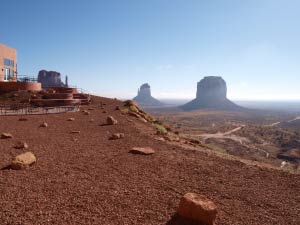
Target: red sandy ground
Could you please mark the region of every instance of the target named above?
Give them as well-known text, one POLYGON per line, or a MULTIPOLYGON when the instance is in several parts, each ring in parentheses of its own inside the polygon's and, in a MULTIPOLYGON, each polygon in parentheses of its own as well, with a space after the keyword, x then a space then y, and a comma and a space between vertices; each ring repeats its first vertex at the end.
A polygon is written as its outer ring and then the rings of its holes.
POLYGON ((149 133, 149 126, 114 109, 117 105, 122 106, 121 102, 109 99, 97 98, 91 106, 96 109, 86 116, 82 112, 42 116, 27 116, 28 121, 18 121, 18 116, 0 117, 0 132, 11 132, 15 137, 10 140, 0 140, 0 167, 4 166, 16 155, 23 151, 12 148, 17 141, 26 141, 31 151, 37 156, 37 163, 28 169, 22 171, 0 170, 0 224, 97 224, 106 225, 129 224, 154 225, 163 224, 168 225, 193 224, 178 217, 176 211, 181 196, 188 192, 203 194, 215 202, 219 210, 216 224, 283 224, 300 224, 300 175, 256 166, 250 166, 236 160, 229 160, 204 152, 184 149, 155 139, 154 131, 149 133), (151 146, 157 152, 150 156, 128 154, 131 147, 151 146), (119 122, 116 126, 101 126, 108 115, 113 115, 119 122), (110 133, 125 132, 125 139, 109 140, 110 133), (100 100, 108 105, 103 106, 108 113, 103 113, 99 105, 100 100), (49 124, 49 128, 38 128, 43 121, 49 124), (80 130, 81 134, 71 134, 70 132, 80 130), (73 116, 75 121, 66 121, 73 116), (89 122, 92 117, 95 121, 89 122))

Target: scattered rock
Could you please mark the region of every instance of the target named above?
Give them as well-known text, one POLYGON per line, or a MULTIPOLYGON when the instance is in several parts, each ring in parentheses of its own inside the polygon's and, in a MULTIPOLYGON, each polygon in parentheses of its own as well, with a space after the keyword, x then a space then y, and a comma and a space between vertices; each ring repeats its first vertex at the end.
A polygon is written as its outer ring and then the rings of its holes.
POLYGON ((41 124, 40 127, 48 127, 48 124, 45 122, 41 124))
POLYGON ((19 121, 28 121, 28 119, 26 118, 19 118, 19 121))
POLYGON ((90 119, 89 122, 92 122, 90 123, 94 122, 94 119, 90 119))
POLYGON ((103 110, 102 113, 107 113, 107 111, 103 110))
POLYGON ((150 155, 155 153, 155 152, 152 148, 148 147, 135 147, 131 149, 130 152, 131 153, 135 154, 150 155))
POLYGON ((284 168, 287 164, 287 162, 286 161, 282 161, 281 164, 280 168, 284 168))
POLYGON ((116 106, 115 110, 120 110, 120 106, 116 106))
POLYGON ((112 136, 108 139, 112 140, 115 140, 124 138, 125 137, 124 133, 116 133, 112 134, 112 136))
POLYGON ((84 111, 84 115, 90 115, 90 112, 86 111, 85 113, 84 111))
POLYGON ((74 118, 70 118, 66 121, 74 121, 76 119, 74 118))
POLYGON ((216 205, 205 197, 194 193, 186 193, 182 198, 179 205, 178 212, 179 215, 187 219, 193 220, 203 224, 209 225, 213 225, 216 217, 217 212, 217 208, 216 205))
POLYGON ((80 131, 71 131, 71 134, 80 134, 80 131))
POLYGON ((128 113, 129 115, 137 118, 141 118, 142 117, 138 114, 134 112, 130 111, 128 113))
POLYGON ((201 142, 200 141, 195 139, 191 139, 190 142, 194 144, 201 144, 201 142))
POLYGON ((93 108, 88 108, 89 111, 96 110, 93 108))
POLYGON ((166 140, 162 137, 158 137, 157 139, 156 137, 156 140, 160 141, 164 141, 166 140))
POLYGON ((1 139, 9 139, 13 138, 13 135, 9 133, 2 133, 1 135, 1 139))
POLYGON ((15 146, 16 149, 28 149, 28 144, 24 142, 17 142, 15 146))
POLYGON ((20 96, 16 93, 15 93, 11 96, 16 97, 20 96))
POLYGON ((114 125, 118 123, 118 121, 111 116, 108 116, 106 122, 107 120, 107 125, 114 125))
POLYGON ((172 141, 171 137, 167 136, 166 136, 163 138, 167 141, 172 141))
POLYGON ((19 170, 28 168, 28 167, 36 162, 36 158, 34 154, 31 152, 27 152, 22 154, 21 154, 15 157, 15 158, 12 162, 10 166, 11 168, 15 170, 19 170))
POLYGON ((143 118, 139 118, 140 121, 144 123, 145 123, 149 122, 147 120, 143 118))

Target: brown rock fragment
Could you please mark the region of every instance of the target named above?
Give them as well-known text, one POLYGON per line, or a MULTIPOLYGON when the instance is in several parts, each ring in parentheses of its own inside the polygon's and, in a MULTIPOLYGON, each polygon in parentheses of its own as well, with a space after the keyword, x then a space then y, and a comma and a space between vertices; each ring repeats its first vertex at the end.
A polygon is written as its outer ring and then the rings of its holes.
POLYGON ((15 157, 15 158, 12 162, 10 166, 11 168, 15 170, 19 170, 28 168, 28 167, 36 162, 36 158, 34 154, 31 152, 27 152, 22 154, 21 154, 15 157))
POLYGON ((216 217, 217 212, 217 208, 213 202, 209 200, 204 196, 193 193, 186 193, 182 198, 179 205, 178 212, 179 215, 187 219, 193 220, 198 222, 202 224, 211 225, 213 225, 216 217))
POLYGON ((124 133, 116 133, 112 134, 112 136, 108 139, 112 140, 115 140, 124 138, 125 137, 124 133))
POLYGON ((70 118, 66 121, 74 121, 76 119, 74 118, 70 118))
POLYGON ((80 134, 80 131, 71 131, 71 134, 80 134))
POLYGON ((28 121, 28 119, 23 117, 18 119, 20 120, 18 121, 28 121))
POLYGON ((148 155, 154 154, 155 152, 152 148, 148 147, 135 147, 131 149, 130 152, 131 153, 135 154, 148 155))
POLYGON ((107 125, 114 125, 118 123, 118 121, 111 116, 108 116, 106 121, 107 125))
POLYGON ((48 127, 48 124, 45 122, 41 124, 40 127, 48 127))
POLYGON ((1 139, 9 139, 13 138, 13 135, 9 133, 2 133, 1 135, 1 139))
POLYGON ((24 142, 19 141, 19 143, 18 141, 14 147, 17 149, 28 149, 28 144, 24 142))

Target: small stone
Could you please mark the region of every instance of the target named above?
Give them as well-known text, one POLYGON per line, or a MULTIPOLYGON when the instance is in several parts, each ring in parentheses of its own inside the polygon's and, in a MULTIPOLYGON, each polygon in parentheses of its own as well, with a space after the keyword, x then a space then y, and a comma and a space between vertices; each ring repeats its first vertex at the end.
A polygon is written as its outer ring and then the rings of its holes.
POLYGON ((102 113, 107 113, 107 111, 103 110, 102 113))
POLYGON ((71 134, 80 134, 80 131, 71 131, 71 134))
POLYGON ((86 111, 85 113, 84 111, 84 115, 90 115, 90 112, 86 111))
POLYGON ((17 142, 15 146, 16 149, 28 149, 28 144, 24 142, 17 142))
POLYGON ((162 137, 158 137, 160 138, 156 138, 156 140, 160 141, 164 141, 166 140, 162 137))
POLYGON ((106 119, 108 125, 114 125, 118 123, 118 121, 111 116, 107 117, 107 121, 106 119))
POLYGON ((137 118, 141 118, 141 116, 137 113, 130 111, 128 113, 129 115, 137 118))
POLYGON ((19 170, 28 168, 28 167, 36 162, 36 158, 34 154, 31 152, 27 152, 22 154, 21 154, 15 157, 15 158, 12 162, 10 166, 11 168, 15 170, 19 170))
POLYGON ((193 193, 186 193, 182 198, 179 205, 178 210, 178 214, 183 217, 187 219, 193 220, 202 224, 211 225, 213 225, 216 218, 217 213, 217 209, 216 205, 205 197, 204 196, 193 193))
POLYGON ((112 134, 112 136, 108 139, 112 140, 115 140, 124 138, 125 137, 124 133, 116 133, 112 134))
POLYGON ((116 106, 115 110, 120 110, 120 106, 116 106))
POLYGON ((45 122, 41 124, 40 127, 48 127, 48 124, 45 122))
POLYGON ((149 122, 147 120, 143 118, 139 118, 140 121, 144 123, 145 123, 149 122))
POLYGON ((19 121, 28 121, 28 119, 26 118, 19 118, 19 121))
POLYGON ((155 152, 152 148, 148 147, 135 147, 131 149, 130 152, 131 153, 135 154, 148 155, 154 154, 155 152))
POLYGON ((89 122, 92 122, 90 123, 94 122, 94 119, 90 119, 89 122))
POLYGON ((1 135, 1 139, 9 139, 13 138, 13 135, 9 133, 2 133, 1 135))
POLYGON ((74 121, 76 119, 74 118, 70 118, 66 121, 74 121))
POLYGON ((93 108, 88 108, 89 111, 96 110, 93 108))

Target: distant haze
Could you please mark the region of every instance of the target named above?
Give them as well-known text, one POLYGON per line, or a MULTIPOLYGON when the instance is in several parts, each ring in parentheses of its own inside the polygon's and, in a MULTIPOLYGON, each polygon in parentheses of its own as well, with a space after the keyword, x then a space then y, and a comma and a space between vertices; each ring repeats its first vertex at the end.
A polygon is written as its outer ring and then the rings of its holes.
POLYGON ((152 96, 161 99, 191 99, 195 97, 197 83, 205 76, 222 76, 227 83, 229 99, 256 100, 300 100, 300 69, 299 65, 300 51, 300 0, 219 0, 207 1, 191 0, 187 1, 177 0, 153 0, 149 1, 133 0, 112 0, 108 1, 90 0, 85 1, 63 0, 40 1, 34 0, 11 0, 0 3, 2 9, 0 16, 2 23, 1 28, 0 43, 16 48, 18 52, 18 66, 19 74, 37 75, 40 69, 59 71, 63 76, 68 75, 70 83, 96 94, 109 97, 130 98, 136 96, 138 87, 145 82, 152 86, 152 96))

